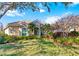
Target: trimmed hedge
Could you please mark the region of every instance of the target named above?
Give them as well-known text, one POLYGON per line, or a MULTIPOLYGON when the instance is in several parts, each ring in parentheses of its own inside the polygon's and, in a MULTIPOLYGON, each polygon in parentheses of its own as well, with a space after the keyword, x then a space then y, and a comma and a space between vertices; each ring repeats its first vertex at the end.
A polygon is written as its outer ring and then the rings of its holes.
POLYGON ((4 35, 0 35, 0 43, 2 44, 3 43, 16 42, 19 40, 27 40, 34 39, 38 39, 38 36, 32 35, 34 36, 14 36, 4 35))
POLYGON ((16 40, 21 40, 25 39, 26 40, 33 39, 37 39, 38 37, 34 35, 32 36, 13 36, 12 38, 16 40))

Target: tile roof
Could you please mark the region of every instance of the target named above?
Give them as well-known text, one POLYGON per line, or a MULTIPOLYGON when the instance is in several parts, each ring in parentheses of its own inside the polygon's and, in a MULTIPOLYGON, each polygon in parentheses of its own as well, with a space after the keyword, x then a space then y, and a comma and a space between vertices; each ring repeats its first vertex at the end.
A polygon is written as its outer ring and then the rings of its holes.
POLYGON ((8 24, 8 26, 25 26, 31 22, 23 21, 16 21, 18 22, 13 22, 8 24))
POLYGON ((19 21, 15 22, 9 23, 8 24, 7 26, 4 30, 9 27, 11 26, 14 27, 12 26, 17 27, 15 26, 22 27, 27 26, 30 22, 31 24, 31 21, 19 21))

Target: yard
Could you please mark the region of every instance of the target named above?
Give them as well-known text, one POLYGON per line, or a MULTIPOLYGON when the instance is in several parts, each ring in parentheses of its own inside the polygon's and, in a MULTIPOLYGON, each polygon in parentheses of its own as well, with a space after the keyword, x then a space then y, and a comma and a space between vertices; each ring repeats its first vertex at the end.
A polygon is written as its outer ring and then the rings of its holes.
POLYGON ((76 13, 76 10, 78 10, 78 7, 77 5, 74 5, 74 2, 56 2, 58 3, 54 2, 53 3, 49 2, 51 3, 46 2, 42 3, 44 2, 37 3, 39 2, 17 2, 19 3, 15 2, 4 2, 0 3, 0 20, 1 18, 0 23, 0 56, 79 56, 79 16, 78 11, 76 13), (70 6, 68 6, 72 4, 75 7, 70 6), (68 7, 68 9, 65 9, 65 7, 68 7), (53 15, 52 12, 52 11, 54 11, 53 15), (53 10, 55 7, 55 11, 53 10), (51 8, 49 7, 54 6, 51 8), (5 17, 2 16, 6 15, 5 16, 5 17), (35 11, 37 12, 34 12, 35 11), (52 17, 53 16, 55 17, 52 17))
POLYGON ((50 40, 45 39, 41 40, 35 39, 31 39, 33 40, 19 40, 18 42, 14 43, 12 43, 0 44, 0 56, 78 56, 79 54, 79 47, 67 46, 57 46, 54 44, 52 39, 50 40))

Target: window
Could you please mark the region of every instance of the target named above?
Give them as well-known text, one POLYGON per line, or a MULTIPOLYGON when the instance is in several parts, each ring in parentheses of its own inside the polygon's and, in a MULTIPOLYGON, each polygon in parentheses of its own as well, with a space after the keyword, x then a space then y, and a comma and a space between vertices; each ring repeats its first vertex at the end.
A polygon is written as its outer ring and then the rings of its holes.
POLYGON ((16 30, 12 29, 8 30, 11 32, 9 33, 13 33, 17 31, 16 30))
POLYGON ((26 28, 22 28, 22 36, 26 36, 27 32, 27 29, 26 28))

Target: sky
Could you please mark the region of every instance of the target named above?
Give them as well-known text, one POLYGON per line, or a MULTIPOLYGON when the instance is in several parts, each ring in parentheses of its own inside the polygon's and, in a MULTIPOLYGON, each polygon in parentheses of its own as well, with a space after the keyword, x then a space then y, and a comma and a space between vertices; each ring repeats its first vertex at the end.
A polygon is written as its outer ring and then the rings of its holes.
POLYGON ((25 10, 21 13, 17 10, 11 10, 13 11, 9 10, 0 20, 0 22, 5 26, 9 23, 19 21, 25 20, 28 21, 26 20, 32 21, 37 19, 44 22, 44 23, 48 23, 51 24, 58 20, 59 19, 60 19, 65 16, 72 14, 75 15, 79 15, 79 2, 73 2, 73 4, 68 5, 67 9, 63 4, 59 2, 56 6, 54 3, 50 3, 49 8, 50 6, 51 11, 50 14, 47 10, 47 8, 46 8, 39 3, 37 3, 37 6, 40 7, 40 11, 37 11, 33 12, 33 11, 29 9, 30 10, 25 10))

